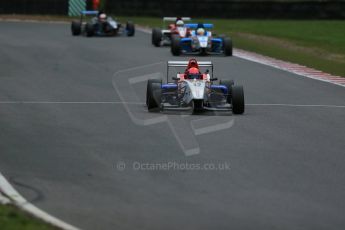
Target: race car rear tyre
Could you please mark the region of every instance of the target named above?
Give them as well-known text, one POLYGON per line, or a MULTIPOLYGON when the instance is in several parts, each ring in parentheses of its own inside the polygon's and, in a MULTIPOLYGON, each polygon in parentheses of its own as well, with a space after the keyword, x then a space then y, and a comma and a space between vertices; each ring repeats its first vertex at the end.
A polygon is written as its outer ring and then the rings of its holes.
POLYGON ((154 28, 152 31, 152 44, 157 47, 159 47, 161 44, 162 37, 162 33, 160 29, 158 28, 154 28))
POLYGON ((171 41, 172 39, 171 46, 171 53, 175 56, 179 56, 181 54, 181 50, 180 37, 178 36, 172 36, 171 41))
POLYGON ((148 107, 149 101, 149 92, 153 91, 151 90, 152 86, 152 83, 161 83, 161 80, 157 79, 149 79, 147 83, 146 99, 146 104, 148 107))
POLYGON ((233 86, 231 87, 232 97, 232 110, 234 114, 243 114, 245 109, 244 100, 244 94, 243 87, 241 86, 233 86))
POLYGON ((72 34, 73 36, 77 36, 81 34, 81 23, 76 21, 72 21, 71 28, 72 34))
POLYGON ((226 86, 228 91, 227 94, 228 94, 227 97, 227 101, 230 105, 231 103, 231 91, 233 84, 234 86, 234 81, 232 80, 220 80, 219 83, 220 85, 224 85, 226 86))
POLYGON ((127 22, 126 26, 127 36, 134 36, 135 34, 135 25, 131 22, 127 22))
POLYGON ((151 112, 159 111, 161 102, 161 94, 162 92, 161 87, 161 83, 152 83, 150 88, 149 89, 148 107, 148 110, 151 112))
POLYGON ((224 38, 223 43, 224 52, 225 56, 232 56, 233 54, 232 40, 229 38, 224 38))
POLYGON ((85 26, 85 30, 87 38, 88 37, 92 37, 94 34, 94 28, 92 24, 91 23, 87 23, 85 26))

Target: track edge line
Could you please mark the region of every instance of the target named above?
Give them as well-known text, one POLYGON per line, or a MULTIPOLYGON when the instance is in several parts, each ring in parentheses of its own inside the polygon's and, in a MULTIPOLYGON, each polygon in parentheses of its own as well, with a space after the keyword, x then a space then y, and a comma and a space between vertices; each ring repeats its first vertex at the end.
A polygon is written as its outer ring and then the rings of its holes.
POLYGON ((64 230, 80 230, 80 229, 65 222, 51 215, 35 206, 29 202, 16 191, 13 187, 1 173, 0 174, 0 197, 3 195, 7 201, 11 204, 15 205, 16 206, 22 210, 47 223, 64 230))

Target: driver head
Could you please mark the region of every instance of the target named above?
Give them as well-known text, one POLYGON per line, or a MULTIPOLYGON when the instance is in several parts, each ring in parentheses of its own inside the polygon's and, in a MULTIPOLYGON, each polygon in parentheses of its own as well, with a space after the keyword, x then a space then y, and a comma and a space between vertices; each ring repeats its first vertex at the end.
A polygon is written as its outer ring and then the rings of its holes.
POLYGON ((101 13, 99 16, 100 23, 101 22, 105 22, 107 19, 107 15, 105 13, 101 13))
POLYGON ((205 35, 205 29, 201 28, 198 28, 196 32, 197 32, 197 35, 201 36, 205 35))
POLYGON ((188 72, 188 78, 191 79, 199 79, 199 77, 200 73, 198 68, 194 67, 193 67, 189 69, 188 72))
POLYGON ((176 26, 179 27, 183 27, 184 26, 184 22, 181 20, 177 20, 176 22, 176 26))

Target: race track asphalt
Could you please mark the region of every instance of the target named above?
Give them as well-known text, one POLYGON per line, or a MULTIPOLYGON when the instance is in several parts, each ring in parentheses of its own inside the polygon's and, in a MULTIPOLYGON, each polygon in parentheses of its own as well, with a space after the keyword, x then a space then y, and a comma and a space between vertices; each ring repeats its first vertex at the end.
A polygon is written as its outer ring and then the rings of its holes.
POLYGON ((246 112, 241 116, 221 115, 215 116, 210 115, 148 114, 143 104, 146 89, 143 82, 135 82, 143 75, 160 74, 164 76, 166 60, 187 60, 188 57, 172 57, 168 48, 154 48, 150 43, 150 35, 140 32, 134 37, 97 38, 71 37, 68 25, 62 24, 0 22, 0 171, 26 199, 47 212, 71 224, 84 229, 254 229, 295 229, 345 229, 345 88, 295 75, 290 73, 234 57, 203 57, 198 59, 214 61, 216 77, 233 80, 245 88, 246 112), (199 170, 183 169, 184 165, 202 165, 206 164, 225 165, 231 167, 226 170, 199 170), (140 164, 144 167, 150 164, 163 165, 172 163, 176 168, 151 170, 134 168, 140 164), (194 155, 188 156, 190 148, 195 150, 194 155), (295 105, 321 105, 317 106, 299 106, 295 105))

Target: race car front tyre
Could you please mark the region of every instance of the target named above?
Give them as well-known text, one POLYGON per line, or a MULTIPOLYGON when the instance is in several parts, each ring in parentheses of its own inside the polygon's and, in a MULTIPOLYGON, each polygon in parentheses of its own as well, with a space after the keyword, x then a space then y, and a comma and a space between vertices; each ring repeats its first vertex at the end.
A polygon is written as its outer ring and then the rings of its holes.
POLYGON ((154 28, 152 31, 152 44, 157 47, 159 47, 161 44, 162 37, 162 33, 160 29, 158 28, 154 28))
POLYGON ((244 100, 244 94, 243 87, 241 86, 233 86, 231 87, 232 99, 232 110, 234 114, 243 114, 245 109, 244 100))
POLYGON ((148 110, 151 112, 159 111, 161 103, 161 95, 162 91, 161 88, 161 83, 152 83, 150 89, 149 87, 148 104, 148 110))
POLYGON ((204 100, 197 99, 193 99, 192 102, 192 107, 193 113, 199 113, 203 111, 204 107, 204 100))
POLYGON ((232 56, 233 54, 232 40, 229 38, 224 38, 223 43, 223 47, 225 56, 232 56))
POLYGON ((94 28, 92 24, 91 23, 87 23, 85 26, 85 30, 87 38, 88 37, 92 37, 94 34, 94 28))
POLYGON ((127 22, 126 26, 127 36, 134 36, 135 34, 135 25, 131 22, 127 22))
POLYGON ((149 79, 147 83, 146 99, 146 104, 148 107, 149 103, 149 92, 151 92, 152 84, 153 83, 161 83, 161 80, 157 79, 149 79))
POLYGON ((221 85, 225 85, 227 88, 227 101, 230 105, 231 103, 231 91, 233 84, 234 86, 234 81, 232 80, 220 80, 219 83, 221 85))
POLYGON ((76 21, 72 21, 71 28, 72 34, 73 36, 77 36, 81 34, 81 25, 82 27, 81 23, 76 21))
POLYGON ((171 41, 172 39, 171 46, 171 53, 175 56, 179 56, 181 54, 181 50, 180 37, 178 36, 172 36, 171 41))

